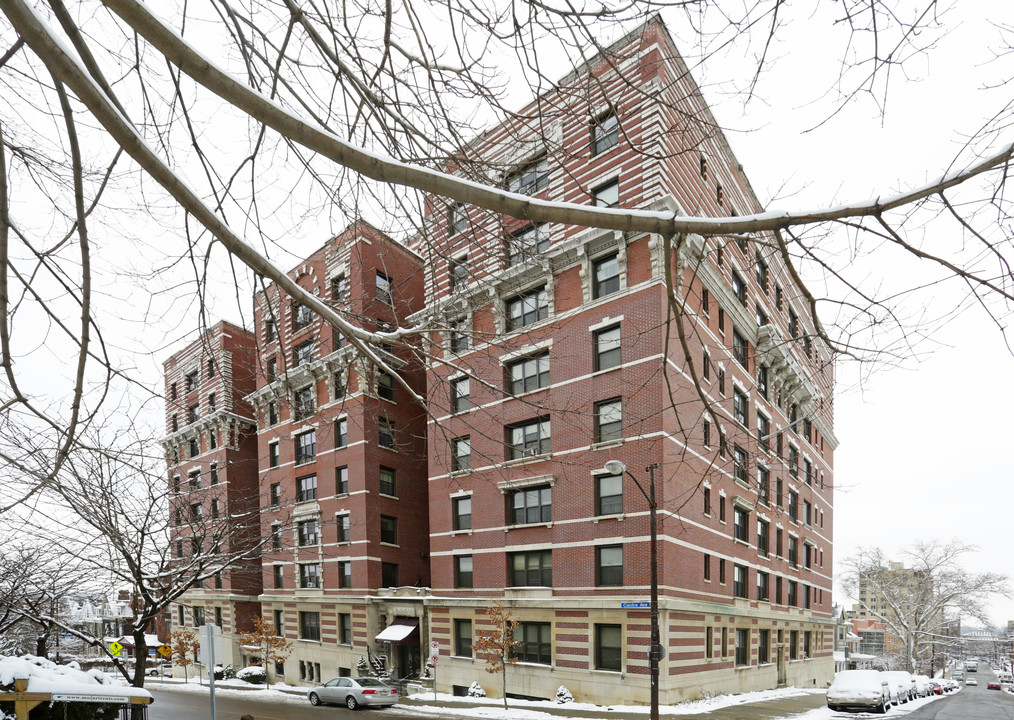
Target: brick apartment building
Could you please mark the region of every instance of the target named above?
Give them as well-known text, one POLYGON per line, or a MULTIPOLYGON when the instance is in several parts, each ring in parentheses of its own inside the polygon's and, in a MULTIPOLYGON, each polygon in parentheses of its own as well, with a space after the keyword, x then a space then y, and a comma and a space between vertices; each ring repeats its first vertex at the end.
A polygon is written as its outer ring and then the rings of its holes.
MULTIPOLYGON (((606 460, 620 460, 645 485, 650 464, 658 487, 662 703, 713 692, 736 692, 784 685, 821 686, 833 674, 831 602, 833 447, 831 356, 814 335, 805 300, 773 246, 727 238, 677 238, 528 223, 434 198, 427 205, 426 230, 408 249, 364 223, 356 223, 292 271, 292 278, 367 330, 427 323, 435 330, 420 354, 398 344, 384 349, 406 386, 379 371, 304 307, 270 289, 256 297, 257 385, 247 397, 257 422, 257 459, 264 538, 262 611, 296 646, 281 672, 287 680, 313 681, 350 671, 369 646, 402 676, 418 668, 430 641, 439 644, 439 690, 460 692, 476 680, 499 693, 472 646, 492 599, 504 601, 518 622, 518 663, 508 670, 508 693, 551 698, 562 684, 586 702, 648 701, 648 504, 630 479, 605 472, 606 460), (709 405, 707 410, 691 380, 696 374, 709 405), (426 411, 408 395, 426 397, 426 411)), ((661 21, 654 19, 572 74, 530 108, 476 140, 473 156, 510 189, 554 201, 725 216, 762 210, 661 21)))

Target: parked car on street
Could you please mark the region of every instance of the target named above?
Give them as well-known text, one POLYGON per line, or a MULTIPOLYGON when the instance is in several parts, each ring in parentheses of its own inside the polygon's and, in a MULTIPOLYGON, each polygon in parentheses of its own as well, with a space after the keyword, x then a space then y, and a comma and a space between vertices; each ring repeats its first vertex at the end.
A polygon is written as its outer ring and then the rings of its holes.
POLYGON ((935 681, 931 681, 930 686, 930 690, 931 694, 936 695, 942 695, 944 692, 944 686, 940 683, 935 681))
POLYGON ((892 684, 896 688, 898 697, 900 703, 906 703, 918 696, 915 677, 906 671, 886 671, 882 673, 892 684))
POLYGON ((837 673, 826 693, 827 706, 833 711, 848 711, 846 710, 885 712, 892 703, 891 681, 880 672, 873 670, 845 670, 837 673))
POLYGON ((931 681, 929 677, 924 675, 916 675, 915 678, 918 697, 925 697, 932 694, 931 685, 931 681))
POLYGON ((988 681, 987 684, 987 689, 991 689, 1000 690, 1002 689, 1001 683, 998 681, 988 681))
POLYGON ((329 680, 323 685, 312 688, 307 691, 307 696, 310 703, 315 706, 330 703, 344 704, 348 708, 353 710, 361 706, 391 706, 398 702, 398 690, 372 677, 341 677, 329 680))
POLYGON ((172 663, 160 663, 146 668, 146 672, 148 676, 153 676, 172 677, 172 663))

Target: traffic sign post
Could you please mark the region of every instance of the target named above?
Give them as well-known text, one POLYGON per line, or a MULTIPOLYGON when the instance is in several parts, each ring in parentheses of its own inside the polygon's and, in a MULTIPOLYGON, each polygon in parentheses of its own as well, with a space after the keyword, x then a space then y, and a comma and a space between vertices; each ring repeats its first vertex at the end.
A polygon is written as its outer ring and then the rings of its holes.
POLYGON ((433 668, 434 700, 437 700, 437 667, 439 656, 439 649, 440 647, 439 642, 434 640, 430 644, 430 657, 429 661, 433 668))
POLYGON ((201 658, 206 658, 206 662, 209 669, 210 715, 211 720, 216 720, 215 690, 214 681, 216 655, 221 657, 222 651, 221 628, 213 624, 205 624, 200 629, 199 633, 201 658))

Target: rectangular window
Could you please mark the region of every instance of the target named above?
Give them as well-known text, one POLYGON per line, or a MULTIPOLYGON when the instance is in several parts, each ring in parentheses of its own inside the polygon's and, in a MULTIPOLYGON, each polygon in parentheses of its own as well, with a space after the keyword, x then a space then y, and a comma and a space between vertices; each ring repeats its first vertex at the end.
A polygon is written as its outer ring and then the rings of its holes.
POLYGON ((388 373, 384 372, 378 375, 377 382, 377 394, 379 398, 393 402, 395 398, 394 378, 388 373))
POLYGON ((610 111, 593 120, 591 126, 591 153, 593 156, 604 152, 616 146, 618 142, 618 120, 615 112, 610 111))
POLYGON ((604 546, 596 548, 596 585, 601 586, 623 586, 623 549, 621 545, 614 546, 604 546))
POLYGON ((734 387, 733 404, 734 416, 736 420, 746 427, 748 427, 748 408, 749 406, 748 399, 745 393, 737 387, 734 387))
POLYGON ((770 424, 770 419, 758 410, 757 417, 757 439, 759 447, 766 452, 769 451, 769 441, 771 433, 770 424))
POLYGON ((191 522, 195 522, 199 521, 202 517, 202 506, 199 504, 191 504, 190 509, 190 518, 191 522))
POLYGON ((452 236, 463 232, 467 229, 468 215, 466 206, 462 203, 455 203, 450 209, 448 221, 449 229, 449 235, 452 236))
POLYGON ((747 290, 745 281, 737 272, 733 271, 732 274, 732 289, 734 294, 741 304, 745 306, 746 304, 746 294, 747 290))
POLYGON ((337 540, 339 543, 350 542, 351 538, 350 533, 350 515, 346 514, 336 516, 337 536, 337 540))
POLYGON ((380 515, 380 539, 382 543, 386 543, 394 545, 398 545, 398 535, 397 518, 389 516, 380 515))
POLYGON ((757 571, 757 599, 760 600, 765 601, 769 600, 769 573, 757 571))
POLYGON ((511 192, 528 195, 532 195, 548 187, 549 173, 548 160, 546 156, 541 156, 526 164, 507 177, 506 181, 507 189, 511 192))
POLYGON ((547 318, 549 310, 548 297, 545 287, 542 286, 505 300, 505 310, 506 328, 508 332, 530 325, 547 318))
POLYGON ((748 343, 744 336, 735 329, 733 331, 733 353, 734 357, 739 364, 745 368, 748 368, 748 343))
POLYGON ((781 528, 776 528, 776 544, 775 553, 777 557, 783 557, 783 532, 781 528))
POLYGON ((729 636, 727 627, 721 627, 721 656, 726 658, 729 654, 729 636))
POLYGON ((292 305, 293 330, 297 331, 306 327, 312 322, 313 316, 313 311, 307 306, 298 302, 294 302, 292 305))
POLYGON ((297 502, 303 502, 312 501, 317 499, 317 476, 314 474, 296 478, 297 492, 297 502))
POLYGON ((379 470, 379 493, 391 496, 397 496, 396 470, 394 469, 381 466, 379 470))
POLYGON ((748 598, 748 569, 744 566, 738 564, 734 564, 733 593, 735 597, 744 598, 748 598))
POLYGON ((593 336, 594 340, 594 371, 600 371, 619 366, 621 362, 621 342, 620 325, 596 331, 593 336))
POLYGON ((550 382, 549 375, 549 353, 545 352, 537 355, 527 357, 509 363, 506 368, 508 392, 513 395, 518 395, 536 390, 548 386, 550 382))
POLYGON ((352 573, 351 562, 347 561, 342 561, 338 563, 339 587, 343 589, 348 589, 352 587, 352 573))
POLYGON ((331 297, 333 302, 337 303, 345 301, 347 297, 348 286, 346 276, 344 275, 337 275, 331 279, 331 297))
POLYGON ((280 504, 280 483, 273 483, 270 487, 270 505, 277 508, 280 504))
POLYGON ((758 631, 758 664, 765 664, 770 662, 770 630, 766 629, 762 629, 758 631))
POLYGON ((511 267, 530 260, 546 252, 550 246, 550 239, 547 224, 539 224, 529 226, 512 234, 507 240, 507 266, 511 267))
POLYGON ((710 421, 703 421, 702 434, 702 440, 704 445, 709 447, 711 444, 711 425, 710 421))
POLYGON ((726 574, 725 570, 726 564, 724 559, 719 559, 718 565, 719 567, 719 581, 723 586, 726 582, 726 574))
POLYGON ((385 587, 395 587, 399 586, 399 567, 397 563, 384 562, 381 564, 382 576, 382 585, 385 587))
POLYGON ((337 495, 347 494, 349 492, 348 481, 348 470, 347 466, 341 466, 336 468, 336 489, 335 491, 337 495))
POLYGON ((516 646, 510 652, 518 661, 551 665, 552 659, 551 630, 551 624, 547 622, 519 622, 514 630, 514 639, 516 646))
POLYGON ((460 657, 472 657, 472 621, 467 619, 454 619, 454 655, 460 657))
POLYGON ((734 476, 737 481, 744 484, 748 484, 747 470, 748 460, 748 456, 746 451, 742 447, 735 445, 733 450, 734 470, 734 476))
POLYGON ((758 519, 757 534, 757 546, 758 554, 765 556, 767 556, 769 551, 769 523, 764 520, 758 519))
POLYGON ((609 400, 597 402, 595 406, 595 442, 600 443, 622 439, 622 406, 619 398, 609 400))
POLYGON ((455 588, 473 588, 473 559, 472 555, 463 555, 454 557, 455 588))
POLYGON ((510 575, 509 580, 510 586, 517 587, 537 586, 552 587, 552 550, 541 550, 509 554, 510 575))
POLYGON ((352 617, 350 613, 339 613, 338 618, 338 626, 339 632, 338 643, 344 645, 351 645, 353 641, 352 628, 352 617))
POLYGON ((454 530, 467 530, 472 528, 472 504, 471 497, 459 497, 452 499, 452 526, 454 530))
POLYGON ((284 588, 284 569, 282 565, 273 565, 273 580, 274 588, 284 588))
POLYGON ((320 565, 313 563, 299 565, 300 573, 300 587, 306 589, 316 589, 320 587, 320 565))
POLYGON ((293 366, 295 367, 312 362, 314 358, 314 341, 310 340, 297 345, 293 350, 293 366))
POLYGON ((620 190, 619 179, 616 178, 595 188, 591 191, 594 207, 614 207, 618 205, 620 196, 620 190))
POLYGON ((757 471, 758 483, 758 502, 766 506, 770 504, 770 487, 769 472, 767 468, 758 465, 757 471))
POLYGON ((294 440, 295 448, 295 464, 298 465, 313 462, 316 456, 316 430, 310 430, 296 436, 294 440))
POLYGON ((748 542, 748 532, 749 512, 741 507, 734 507, 734 537, 738 540, 748 542))
POLYGON ((294 391, 293 400, 293 414, 294 420, 299 421, 312 416, 315 411, 314 385, 310 385, 294 391))
POLYGON ((711 489, 705 486, 702 491, 703 499, 703 513, 709 517, 712 511, 711 500, 711 489))
POLYGON ((595 478, 596 506, 596 516, 618 514, 623 513, 623 500, 622 475, 600 475, 595 478))
POLYGON ((297 524, 298 541, 300 546, 316 545, 319 539, 318 532, 318 524, 316 519, 300 521, 297 524))
POLYGON ((467 287, 469 274, 467 255, 462 257, 450 260, 448 264, 449 288, 452 292, 467 287))
POLYGON ((205 623, 205 607, 194 607, 193 611, 194 615, 194 627, 202 627, 205 623))
POLYGON ((552 518, 552 489, 549 485, 522 489, 508 493, 507 497, 508 507, 508 524, 528 524, 544 522, 550 522, 552 518))
POLYGON ((299 614, 299 635, 300 639, 316 641, 320 641, 320 618, 318 612, 301 612, 299 614))
POLYGON ((795 312, 790 308, 788 312, 789 317, 788 326, 789 336, 794 339, 797 338, 799 332, 798 325, 798 318, 795 312))
POLYGON ((392 283, 391 278, 384 274, 378 271, 376 274, 376 297, 380 302, 393 306, 392 283))
POLYGON ((705 628, 705 657, 711 659, 714 654, 714 628, 710 626, 705 628))
POLYGON ((266 361, 266 377, 269 382, 274 382, 277 378, 277 358, 271 358, 266 361))
POLYGON ((592 298, 597 299, 616 292, 620 289, 620 270, 617 252, 597 259, 592 262, 592 298))
POLYGON ((185 375, 185 382, 186 390, 188 393, 193 391, 197 389, 199 380, 198 376, 198 372, 195 370, 185 375))
POLYGON ((791 445, 790 444, 788 453, 789 471, 790 475, 794 477, 798 477, 798 457, 799 453, 798 449, 791 445))
POLYGON ((813 473, 813 468, 812 464, 810 460, 804 458, 803 464, 804 474, 804 482, 808 485, 812 485, 813 473))
POLYGON ((711 577, 711 555, 706 552, 703 556, 703 579, 706 581, 710 581, 711 577))
POLYGON ((466 411, 470 408, 470 378, 466 377, 452 380, 450 384, 451 398, 451 409, 453 413, 458 413, 466 411))
POLYGON ((273 401, 268 403, 268 425, 270 426, 277 425, 279 421, 279 417, 277 404, 273 401))
POLYGON ((726 499, 724 495, 720 495, 719 502, 719 521, 725 524, 726 520, 726 499))
POLYGON ((337 448, 346 447, 348 440, 347 432, 348 428, 348 423, 347 418, 342 418, 335 420, 334 427, 335 447, 337 448))
POLYGON ((551 451, 551 429, 549 417, 542 417, 520 423, 506 426, 505 431, 507 450, 507 459, 511 460, 547 454, 551 451))
POLYGON ((460 353, 469 349, 470 343, 470 339, 467 330, 467 319, 463 317, 448 322, 448 347, 450 352, 455 353, 460 353))
POLYGON ((196 404, 188 407, 187 416, 187 420, 188 424, 194 423, 198 420, 200 416, 199 411, 199 405, 196 404))
POLYGON ((750 628, 736 628, 736 642, 735 665, 749 665, 750 641, 750 628))
POLYGON ((725 369, 720 367, 718 373, 718 388, 719 392, 722 396, 726 396, 726 376, 725 369))
POLYGON ((463 471, 471 468, 471 453, 470 436, 452 439, 452 447, 451 468, 453 472, 463 471))
MULTIPOLYGON (((789 658, 792 660, 798 659, 798 630, 791 630, 789 634, 790 635, 789 650, 789 658)), ((790 591, 791 593, 791 586, 790 591)))
POLYGON ((396 425, 394 421, 386 418, 378 418, 378 443, 380 447, 388 448, 392 450, 396 448, 395 439, 395 433, 396 425))
POLYGON ((284 610, 273 610, 274 627, 275 637, 284 637, 284 610))
POLYGON ((755 268, 757 282, 763 292, 767 294, 768 288, 768 271, 767 264, 757 256, 755 268))
POLYGON ((798 493, 790 490, 789 495, 788 511, 790 519, 793 523, 798 523, 798 493))
POLYGON ((622 627, 617 624, 595 624, 595 653, 596 669, 618 671, 622 671, 622 627))

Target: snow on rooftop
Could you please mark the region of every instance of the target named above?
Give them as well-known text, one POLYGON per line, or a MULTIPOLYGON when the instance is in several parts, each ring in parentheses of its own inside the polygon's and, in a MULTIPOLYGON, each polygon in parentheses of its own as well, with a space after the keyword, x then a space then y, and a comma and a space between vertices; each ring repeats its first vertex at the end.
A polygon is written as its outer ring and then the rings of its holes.
POLYGON ((100 670, 83 671, 77 664, 59 665, 49 660, 31 655, 16 657, 0 655, 0 687, 12 687, 15 679, 25 678, 29 679, 28 692, 53 693, 61 693, 79 695, 113 695, 125 697, 142 697, 151 698, 151 694, 144 689, 130 687, 116 681, 100 670))

